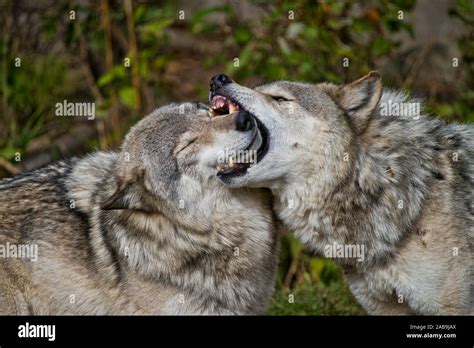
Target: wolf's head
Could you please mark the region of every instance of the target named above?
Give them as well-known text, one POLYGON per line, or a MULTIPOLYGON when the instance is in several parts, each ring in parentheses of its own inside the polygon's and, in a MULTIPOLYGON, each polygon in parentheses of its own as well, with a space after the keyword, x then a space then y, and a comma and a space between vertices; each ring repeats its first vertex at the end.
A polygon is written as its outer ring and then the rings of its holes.
MULTIPOLYGON (((112 248, 116 248, 119 259, 141 275, 159 282, 167 290, 156 295, 165 303, 162 313, 260 313, 264 311, 272 293, 278 248, 277 234, 272 217, 270 191, 263 189, 228 189, 216 176, 217 156, 212 145, 229 136, 238 144, 243 133, 242 127, 255 127, 246 113, 236 113, 221 117, 211 117, 208 106, 198 103, 184 103, 163 106, 144 118, 129 131, 119 152, 98 152, 76 162, 67 180, 68 196, 72 198, 76 209, 90 216, 91 225, 90 234, 93 247, 103 254, 105 237, 112 248), (186 295, 185 303, 181 304, 175 289, 186 295)), ((110 262, 115 262, 111 255, 106 256, 110 262)))
MULTIPOLYGON (((232 110, 239 110, 250 114, 250 120, 256 125, 256 129, 241 128, 240 142, 244 144, 237 150, 256 149, 258 160, 241 165, 229 167, 228 165, 218 168, 218 176, 227 184, 234 187, 247 186, 276 188, 287 181, 294 181, 294 176, 305 176, 309 172, 331 180, 331 176, 339 172, 334 166, 339 165, 350 152, 356 137, 367 127, 372 113, 382 95, 382 84, 377 72, 372 72, 356 81, 342 86, 326 83, 316 84, 282 81, 270 83, 251 89, 237 84, 225 75, 216 75, 211 80, 211 109, 215 115, 225 115, 232 110)), ((235 150, 235 138, 228 132, 226 137, 222 136, 213 146, 235 150)), ((227 158, 227 162, 233 164, 235 160, 227 158)))
POLYGON ((129 131, 125 139, 115 166, 112 189, 105 190, 113 193, 103 199, 101 209, 132 209, 150 213, 161 212, 168 216, 178 217, 179 223, 192 226, 205 226, 218 203, 216 197, 221 198, 230 193, 220 183, 215 174, 215 170, 217 158, 211 145, 220 142, 219 134, 228 134, 235 142, 242 136, 241 127, 252 127, 246 122, 254 122, 245 114, 239 113, 217 118, 210 115, 208 106, 200 103, 170 104, 158 109, 143 119, 129 131))

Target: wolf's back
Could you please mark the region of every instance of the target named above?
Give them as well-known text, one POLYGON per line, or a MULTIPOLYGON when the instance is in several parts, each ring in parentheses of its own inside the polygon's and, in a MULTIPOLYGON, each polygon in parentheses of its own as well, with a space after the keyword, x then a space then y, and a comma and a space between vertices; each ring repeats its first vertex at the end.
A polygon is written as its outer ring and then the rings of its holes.
POLYGON ((57 208, 63 208, 67 201, 66 191, 64 185, 64 179, 71 172, 74 160, 68 161, 61 161, 21 175, 1 180, 0 181, 0 222, 2 229, 6 228, 21 217, 23 221, 16 221, 19 224, 25 223, 25 220, 30 220, 34 217, 38 217, 46 213, 51 216, 55 213, 57 208))
MULTIPOLYGON (((87 216, 75 207, 68 194, 66 181, 78 159, 72 159, 64 161, 60 161, 25 174, 10 178, 0 180, 0 243, 33 244, 41 246, 39 252, 41 257, 41 250, 57 248, 58 253, 69 251, 74 255, 78 257, 84 256, 84 252, 87 248, 88 221, 87 216)), ((7 262, 12 260, 0 258, 0 262, 7 262)))

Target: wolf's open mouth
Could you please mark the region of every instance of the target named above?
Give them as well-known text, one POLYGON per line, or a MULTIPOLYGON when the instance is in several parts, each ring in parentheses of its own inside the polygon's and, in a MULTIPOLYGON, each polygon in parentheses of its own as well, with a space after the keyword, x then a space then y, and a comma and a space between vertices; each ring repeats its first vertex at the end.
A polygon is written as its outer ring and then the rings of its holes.
MULTIPOLYGON (((257 117, 250 113, 256 124, 256 130, 255 135, 250 144, 244 149, 238 151, 239 158, 237 159, 231 156, 227 159, 227 163, 220 164, 217 168, 219 177, 238 176, 246 175, 248 168, 255 166, 258 162, 262 160, 268 151, 269 143, 269 133, 267 129, 257 117)), ((246 110, 237 103, 221 95, 214 95, 211 100, 210 107, 210 113, 214 116, 223 116, 241 110, 246 110)))
POLYGON ((225 97, 218 95, 217 95, 213 97, 211 101, 210 110, 213 115, 213 116, 226 115, 237 111, 241 108, 238 104, 233 102, 229 99, 225 97))

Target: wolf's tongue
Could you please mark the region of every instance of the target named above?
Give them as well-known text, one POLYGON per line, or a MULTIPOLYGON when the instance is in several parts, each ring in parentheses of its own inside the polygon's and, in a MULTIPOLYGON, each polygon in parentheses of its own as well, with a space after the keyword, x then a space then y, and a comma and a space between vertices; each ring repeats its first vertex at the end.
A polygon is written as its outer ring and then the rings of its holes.
POLYGON ((211 104, 211 108, 214 109, 219 109, 227 105, 228 103, 228 99, 222 96, 216 96, 212 99, 211 104))

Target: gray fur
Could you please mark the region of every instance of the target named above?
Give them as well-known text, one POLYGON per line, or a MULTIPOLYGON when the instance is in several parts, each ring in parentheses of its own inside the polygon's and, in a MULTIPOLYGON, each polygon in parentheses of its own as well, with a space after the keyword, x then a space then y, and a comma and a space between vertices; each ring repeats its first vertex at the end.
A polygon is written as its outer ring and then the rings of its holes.
POLYGON ((271 194, 264 189, 230 190, 219 183, 212 169, 200 159, 217 131, 227 119, 210 119, 204 105, 186 103, 181 106, 174 104, 158 109, 130 130, 120 152, 98 152, 83 158, 58 162, 30 173, 0 181, 0 243, 38 245, 38 261, 15 258, 0 258, 0 314, 214 314, 257 314, 265 311, 271 299, 277 262, 278 240, 271 209, 271 194))
MULTIPOLYGON (((418 102, 399 92, 383 90, 379 76, 374 72, 348 85, 314 84, 282 81, 271 83, 252 89, 231 83, 215 92, 237 102, 260 120, 270 132, 270 148, 267 155, 243 176, 223 179, 230 187, 270 187, 276 199, 275 208, 280 219, 316 254, 325 255, 327 245, 364 245, 365 254, 363 262, 347 257, 334 259, 344 268, 352 293, 371 314, 472 314, 474 300, 473 255, 474 131, 472 125, 450 125, 425 115, 387 114, 381 111, 389 103, 418 102), (271 96, 284 97, 290 101, 275 101, 271 96)), ((220 138, 215 148, 225 146, 227 140, 220 138)))

